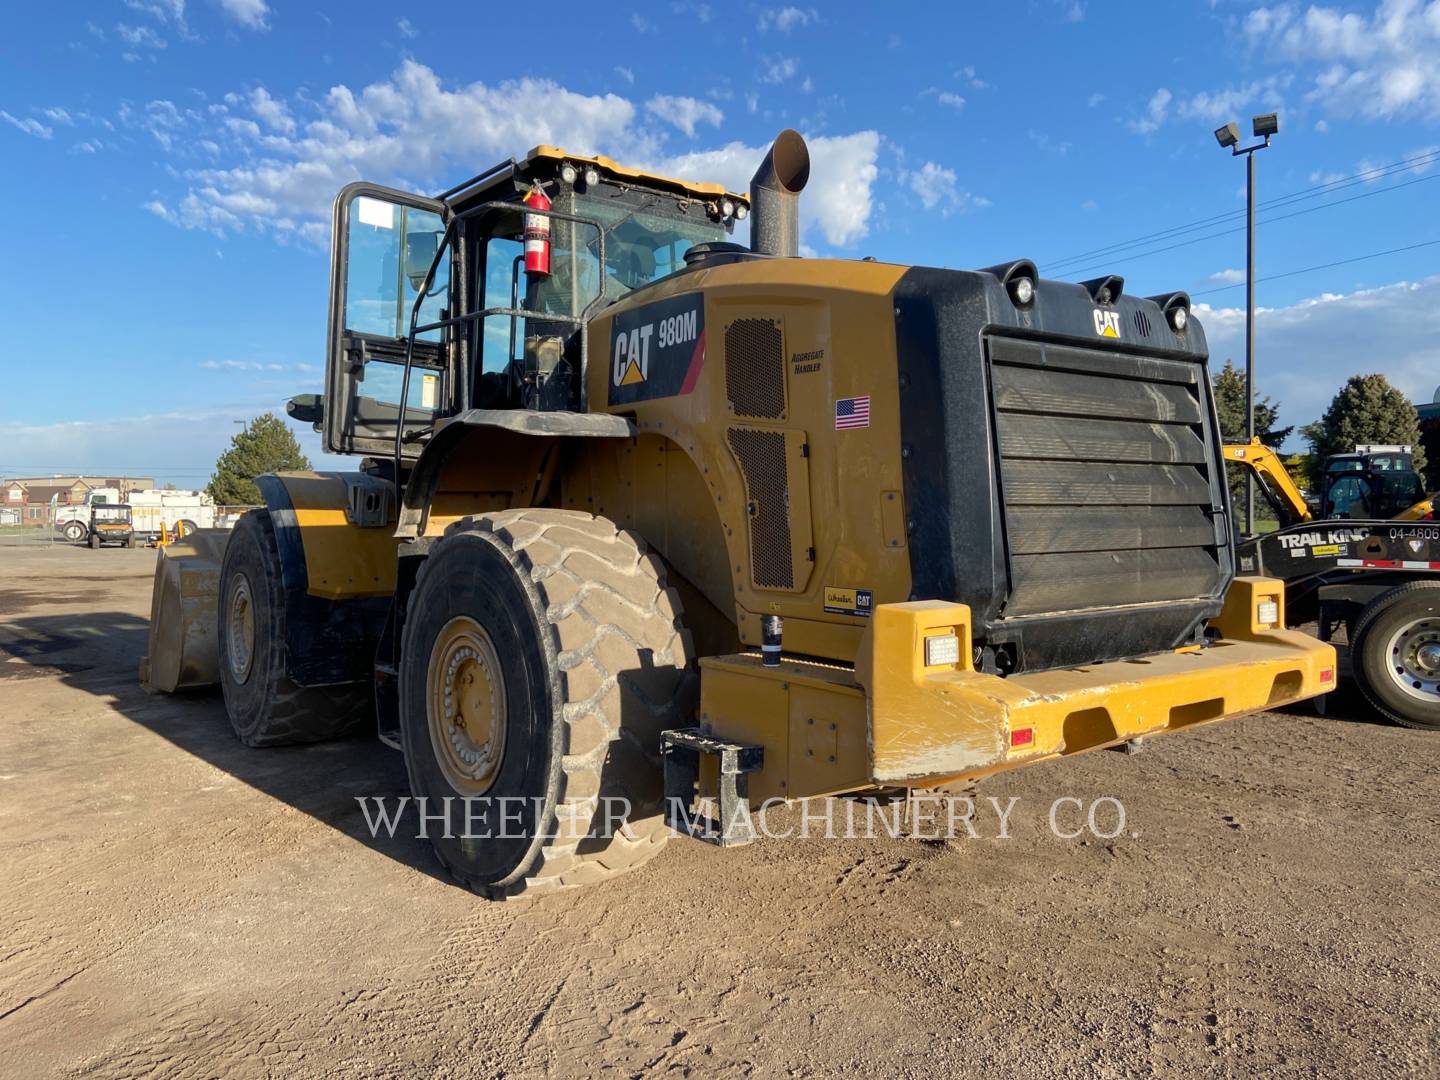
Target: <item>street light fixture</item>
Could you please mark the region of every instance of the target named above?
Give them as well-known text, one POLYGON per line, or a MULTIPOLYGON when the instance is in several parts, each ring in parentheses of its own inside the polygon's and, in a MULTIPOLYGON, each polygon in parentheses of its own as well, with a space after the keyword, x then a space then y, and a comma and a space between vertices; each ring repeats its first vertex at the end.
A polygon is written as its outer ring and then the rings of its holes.
MULTIPOLYGON (((1222 149, 1230 149, 1232 156, 1244 156, 1247 162, 1246 291, 1246 416, 1245 438, 1248 443, 1254 438, 1255 375, 1254 370, 1254 286, 1255 280, 1254 237, 1255 177, 1254 152, 1269 147, 1271 137, 1278 133, 1278 113, 1268 113, 1252 117, 1252 130, 1255 137, 1264 140, 1245 147, 1240 146, 1240 132, 1238 124, 1232 121, 1215 131, 1216 140, 1222 149)), ((1253 532, 1255 515, 1253 474, 1246 470, 1246 504, 1244 531, 1248 534, 1253 532)))

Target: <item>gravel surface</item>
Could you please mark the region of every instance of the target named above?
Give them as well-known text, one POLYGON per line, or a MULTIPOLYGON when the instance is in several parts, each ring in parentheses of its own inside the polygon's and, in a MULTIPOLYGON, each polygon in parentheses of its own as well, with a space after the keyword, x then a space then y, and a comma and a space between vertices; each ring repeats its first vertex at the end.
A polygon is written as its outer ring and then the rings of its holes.
MULTIPOLYGON (((1106 752, 1002 775, 979 785, 975 839, 770 839, 726 852, 679 840, 640 871, 608 884, 529 902, 489 904, 448 883, 422 840, 370 838, 354 797, 405 793, 401 758, 367 738, 290 750, 247 751, 230 733, 218 695, 148 696, 135 683, 145 640, 154 552, 61 547, 0 553, 0 1075, 27 1077, 687 1075, 829 1076, 1440 1075, 1440 808, 1434 789, 1440 736, 1373 723, 1356 696, 1335 694, 1326 716, 1272 713, 1158 740, 1134 757, 1106 752), (1098 799, 1123 802, 1126 826, 1112 839, 1054 836, 1047 819, 1058 798, 1057 823, 1071 833, 1098 799), (994 810, 1014 800, 1004 839, 994 810)), ((1098 831, 1113 831, 1115 804, 1100 802, 1098 831)))

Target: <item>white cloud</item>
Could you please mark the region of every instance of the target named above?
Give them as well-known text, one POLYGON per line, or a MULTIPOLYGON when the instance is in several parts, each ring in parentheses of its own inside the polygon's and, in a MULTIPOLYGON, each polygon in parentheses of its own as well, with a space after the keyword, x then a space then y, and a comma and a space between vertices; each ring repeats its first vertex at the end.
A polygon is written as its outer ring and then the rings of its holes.
POLYGON ((692 3, 687 0, 674 0, 671 5, 671 10, 678 15, 692 14, 701 24, 708 24, 713 16, 713 11, 709 3, 692 3))
POLYGON ((712 104, 687 97, 658 95, 646 102, 645 108, 647 112, 672 125, 693 138, 697 124, 721 125, 724 117, 720 109, 712 104))
POLYGON ((1063 18, 1068 22, 1080 22, 1085 18, 1086 10, 1081 0, 1060 0, 1063 9, 1063 18))
POLYGON ((291 136, 296 130, 296 124, 287 107, 272 97, 264 87, 257 87, 251 93, 249 102, 252 113, 269 128, 291 136))
POLYGON ((633 28, 640 33, 648 33, 654 31, 656 28, 653 22, 636 11, 631 16, 630 21, 633 28))
POLYGON ((1106 100, 1106 95, 1100 92, 1092 92, 1087 99, 1087 107, 1091 108, 1095 108, 1106 100))
POLYGON ((787 6, 779 9, 762 9, 757 20, 757 29, 762 33, 774 30, 784 34, 820 21, 819 12, 813 8, 802 9, 794 6, 787 6))
POLYGON ((131 26, 124 24, 117 24, 115 28, 117 33, 126 44, 133 48, 143 48, 157 50, 167 48, 167 42, 148 26, 131 26))
MULTIPOLYGON (((338 189, 360 177, 409 189, 432 190, 474 170, 476 163, 508 158, 519 149, 546 142, 580 153, 603 153, 630 164, 692 179, 721 181, 742 192, 765 150, 732 143, 722 149, 666 156, 662 137, 632 101, 614 94, 585 95, 545 80, 446 87, 430 68, 408 59, 388 78, 355 90, 338 84, 317 100, 284 102, 256 89, 233 100, 256 114, 289 118, 295 126, 292 134, 229 114, 230 104, 212 106, 210 114, 153 101, 142 118, 130 112, 128 123, 148 130, 164 144, 184 134, 186 147, 219 147, 221 164, 181 172, 182 189, 155 193, 143 205, 148 212, 178 227, 221 233, 254 229, 318 244, 328 243, 330 205, 338 189)), ((802 214, 833 245, 849 244, 867 233, 877 168, 879 133, 865 131, 850 135, 818 137, 811 142, 813 181, 802 202, 802 214)), ((721 122, 720 109, 706 102, 652 97, 644 112, 685 129, 721 122)))
POLYGON ((788 80, 794 77, 798 70, 798 62, 795 58, 781 56, 771 57, 762 57, 763 66, 759 75, 760 82, 771 84, 777 84, 788 80))
POLYGON ((1165 88, 1155 90, 1148 102, 1144 116, 1129 121, 1130 129, 1140 134, 1151 134, 1162 126, 1168 114, 1169 107, 1173 97, 1171 91, 1165 88))
POLYGON ((1288 75, 1278 75, 1239 86, 1211 92, 1201 92, 1179 103, 1178 110, 1182 116, 1202 120, 1216 126, 1249 111, 1253 105, 1279 111, 1283 103, 1282 90, 1291 82, 1288 75))
POLYGON ((249 29, 256 30, 269 30, 267 19, 270 13, 266 0, 219 0, 219 4, 226 15, 232 20, 249 29))
POLYGON ((1440 4, 1418 0, 1381 0, 1370 16, 1326 6, 1311 5, 1302 12, 1288 3, 1252 10, 1242 24, 1248 35, 1285 59, 1310 67, 1311 88, 1307 97, 1335 115, 1385 119, 1408 116, 1433 119, 1440 115, 1440 67, 1435 58, 1440 49, 1440 4))
POLYGON ((47 126, 32 118, 19 118, 4 110, 0 110, 0 119, 10 124, 26 134, 45 140, 51 139, 53 135, 53 128, 47 126))
POLYGON ((936 95, 937 101, 943 105, 958 111, 964 108, 966 102, 965 98, 955 93, 942 91, 936 95))
POLYGON ((420 31, 406 18, 403 17, 397 20, 396 25, 397 30, 404 39, 413 39, 420 36, 420 31))
POLYGON ((989 201, 958 188, 958 176, 954 170, 943 167, 932 161, 927 161, 917 171, 901 171, 900 178, 917 196, 925 210, 939 209, 943 217, 949 217, 953 212, 988 206, 989 201))
POLYGON ((614 72, 629 84, 633 85, 635 81, 635 76, 634 72, 631 68, 618 65, 614 67, 614 72))
POLYGON ((976 89, 989 89, 989 84, 985 80, 977 76, 976 70, 973 65, 965 65, 956 74, 956 76, 962 78, 969 83, 969 85, 976 89))
POLYGON ((125 0, 125 5, 130 8, 150 15, 163 23, 172 22, 183 27, 185 20, 185 0, 125 0))
POLYGON ((74 126, 75 120, 67 110, 59 107, 47 107, 39 110, 40 114, 53 123, 68 126, 74 126))
MULTIPOLYGON (((1256 308, 1256 354, 1259 389, 1281 403, 1281 425, 1303 424, 1317 419, 1349 375, 1379 369, 1413 401, 1429 401, 1440 378, 1440 275, 1413 282, 1402 282, 1346 294, 1326 293, 1283 308, 1256 308)), ((1227 357, 1244 357, 1244 309, 1196 303, 1195 310, 1205 328, 1213 367, 1218 368, 1227 357)))
POLYGON ((1247 276, 1243 269, 1223 269, 1210 275, 1205 279, 1205 283, 1212 286, 1228 286, 1243 282, 1247 276))

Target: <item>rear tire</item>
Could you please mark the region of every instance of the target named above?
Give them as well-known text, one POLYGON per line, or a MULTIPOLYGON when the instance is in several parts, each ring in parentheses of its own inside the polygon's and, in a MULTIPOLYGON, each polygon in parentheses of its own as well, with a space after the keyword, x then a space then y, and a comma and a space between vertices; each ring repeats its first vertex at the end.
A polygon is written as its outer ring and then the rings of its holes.
POLYGON ((399 689, 402 739, 412 793, 434 810, 445 798, 446 837, 430 837, 440 860, 459 881, 491 899, 545 892, 606 879, 638 866, 660 851, 670 832, 663 819, 659 732, 683 724, 694 708, 698 684, 677 593, 666 585, 663 565, 637 537, 590 513, 527 508, 466 519, 451 526, 426 559, 410 597, 401 650, 399 689), (631 805, 623 826, 606 829, 607 810, 622 811, 621 797, 631 805), (506 825, 498 817, 508 804, 522 811, 506 825), (481 809, 466 829, 467 798, 481 809))
POLYGON ((100 536, 96 533, 91 532, 89 536, 88 541, 89 547, 93 550, 98 550, 101 546, 100 536))
POLYGON ((132 534, 126 538, 124 546, 128 549, 134 549, 136 545, 135 536, 132 534))
POLYGON ((236 525, 226 547, 220 579, 217 639, 220 677, 228 717, 238 738, 248 746, 261 747, 314 742, 345 735, 365 725, 374 716, 371 683, 353 683, 319 687, 299 687, 287 674, 286 615, 279 554, 269 510, 247 512, 236 525))
POLYGON ((1379 595, 1364 608, 1355 622, 1351 646, 1356 682, 1378 712, 1400 725, 1419 729, 1440 730, 1440 583, 1412 582, 1379 595))

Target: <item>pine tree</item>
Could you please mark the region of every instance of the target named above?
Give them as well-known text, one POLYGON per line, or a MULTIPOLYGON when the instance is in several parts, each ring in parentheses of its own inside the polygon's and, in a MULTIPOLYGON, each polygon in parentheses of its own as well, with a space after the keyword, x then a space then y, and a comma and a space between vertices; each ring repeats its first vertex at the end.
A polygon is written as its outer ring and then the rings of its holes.
POLYGON ((1407 444, 1413 446, 1416 470, 1425 472, 1425 455, 1419 433, 1416 410, 1409 400, 1381 374, 1353 375, 1336 395, 1321 420, 1302 427, 1301 433, 1310 442, 1312 451, 1312 469, 1321 469, 1326 458, 1332 454, 1352 452, 1357 444, 1407 444))
POLYGON ((206 490, 214 499, 217 505, 230 506, 257 505, 263 502, 254 480, 257 475, 281 471, 310 470, 311 464, 301 451, 295 436, 282 420, 269 412, 253 419, 242 432, 233 437, 231 447, 221 455, 206 490))

